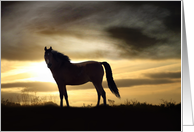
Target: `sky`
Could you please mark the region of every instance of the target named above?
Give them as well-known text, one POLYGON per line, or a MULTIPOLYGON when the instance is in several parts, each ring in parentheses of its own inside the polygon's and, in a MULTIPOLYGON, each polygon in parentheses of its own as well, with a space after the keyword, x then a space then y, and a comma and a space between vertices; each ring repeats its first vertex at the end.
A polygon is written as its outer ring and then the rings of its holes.
MULTIPOLYGON (((59 94, 58 89, 50 71, 47 67, 44 61, 44 46, 50 47, 68 56, 73 63, 90 60, 101 61, 107 61, 111 66, 113 72, 113 76, 120 93, 121 99, 116 98, 110 91, 107 85, 106 78, 103 79, 103 86, 107 94, 107 99, 115 100, 117 104, 123 103, 127 100, 137 100, 141 102, 146 102, 156 104, 161 103, 161 99, 170 101, 171 99, 177 102, 181 102, 181 2, 120 2, 102 1, 98 2, 52 1, 46 2, 44 1, 30 1, 26 2, 1 2, 1 94, 2 98, 6 98, 14 100, 23 93, 27 92, 31 95, 35 94, 41 97, 52 96, 57 101, 59 101, 59 94)), ((90 82, 86 84, 77 86, 67 86, 70 105, 76 106, 80 106, 84 104, 91 104, 95 105, 97 102, 97 94, 95 89, 90 82)))

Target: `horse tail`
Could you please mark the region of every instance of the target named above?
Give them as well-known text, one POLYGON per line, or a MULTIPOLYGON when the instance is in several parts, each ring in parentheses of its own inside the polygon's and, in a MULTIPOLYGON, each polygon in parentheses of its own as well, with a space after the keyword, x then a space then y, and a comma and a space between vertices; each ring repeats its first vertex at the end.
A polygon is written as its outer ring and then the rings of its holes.
POLYGON ((106 62, 101 62, 102 65, 104 65, 106 73, 107 83, 108 81, 108 86, 112 93, 116 95, 116 97, 120 98, 120 95, 117 87, 113 79, 112 72, 110 65, 106 62))

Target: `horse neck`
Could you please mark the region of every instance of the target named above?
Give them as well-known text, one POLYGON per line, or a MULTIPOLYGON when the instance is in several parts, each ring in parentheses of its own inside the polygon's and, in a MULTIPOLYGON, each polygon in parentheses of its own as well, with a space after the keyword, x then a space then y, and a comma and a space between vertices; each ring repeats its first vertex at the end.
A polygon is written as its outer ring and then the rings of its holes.
POLYGON ((62 68, 68 67, 68 66, 72 64, 69 62, 65 62, 53 60, 56 61, 52 64, 55 64, 49 69, 53 72, 60 70, 62 68))

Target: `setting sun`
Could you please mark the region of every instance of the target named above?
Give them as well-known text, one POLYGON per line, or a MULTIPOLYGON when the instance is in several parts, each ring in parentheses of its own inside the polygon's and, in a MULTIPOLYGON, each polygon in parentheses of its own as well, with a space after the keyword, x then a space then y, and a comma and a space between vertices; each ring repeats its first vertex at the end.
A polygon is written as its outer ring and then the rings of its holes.
POLYGON ((34 81, 51 82, 55 82, 50 71, 47 67, 45 62, 44 61, 38 62, 13 62, 1 61, 7 65, 2 65, 3 68, 9 65, 12 65, 13 69, 8 72, 4 72, 4 69, 2 69, 2 74, 1 72, 2 80, 0 81, 4 82, 11 81, 15 82, 16 81, 34 81))
POLYGON ((33 63, 29 64, 30 65, 26 67, 26 70, 31 71, 29 72, 33 75, 32 76, 31 78, 27 78, 26 81, 34 81, 47 82, 51 82, 55 83, 55 80, 54 80, 50 71, 47 67, 46 63, 44 62, 46 61, 42 61, 42 62, 33 63))

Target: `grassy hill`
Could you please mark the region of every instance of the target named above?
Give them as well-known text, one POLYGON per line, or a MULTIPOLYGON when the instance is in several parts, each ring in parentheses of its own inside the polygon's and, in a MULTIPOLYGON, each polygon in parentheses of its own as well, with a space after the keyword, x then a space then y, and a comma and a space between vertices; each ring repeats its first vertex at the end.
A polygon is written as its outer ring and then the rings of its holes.
POLYGON ((181 131, 181 103, 177 104, 166 102, 160 105, 154 105, 143 103, 136 102, 138 103, 124 104, 113 106, 85 107, 74 107, 66 108, 68 107, 61 108, 53 103, 47 103, 43 105, 29 106, 22 106, 18 104, 1 104, 1 130, 13 131, 17 130, 18 131, 55 131, 59 130, 64 131, 69 131, 71 130, 76 131, 80 130, 85 131, 94 131, 92 130, 101 131, 99 130, 106 131, 115 131, 115 130, 119 131, 123 130, 128 131, 181 131))

